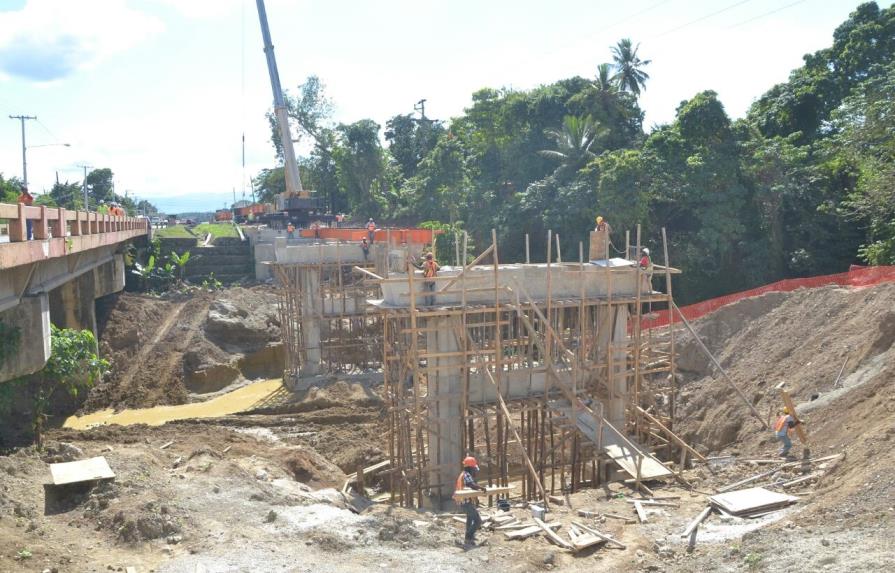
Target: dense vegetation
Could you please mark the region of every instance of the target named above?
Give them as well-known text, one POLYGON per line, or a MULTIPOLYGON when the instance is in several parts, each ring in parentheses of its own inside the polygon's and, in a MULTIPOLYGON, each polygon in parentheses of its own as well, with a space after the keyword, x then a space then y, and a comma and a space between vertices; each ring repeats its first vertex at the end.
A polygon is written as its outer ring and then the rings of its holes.
MULTIPOLYGON (((393 116, 383 127, 369 119, 337 125, 330 120, 331 108, 319 79, 311 77, 289 101, 291 116, 314 147, 309 156, 300 159, 304 184, 326 197, 332 210, 406 223, 431 220, 462 225, 479 245, 489 242, 490 228, 497 228, 505 261, 521 257, 525 232, 532 236, 532 253, 543 253, 547 228, 562 234, 563 252, 575 254, 599 212, 612 223, 616 247, 624 243, 624 230, 642 224, 645 245, 660 246, 661 227, 667 228, 673 262, 684 269, 679 291, 685 300, 700 299, 783 278, 844 271, 852 263, 895 264, 895 119, 892 112, 895 99, 895 8, 880 10, 874 2, 860 5, 834 33, 832 46, 807 56, 787 82, 773 87, 756 101, 744 118, 732 122, 715 92, 705 91, 680 104, 674 121, 645 133, 637 97, 648 81, 648 61, 641 61, 635 44, 623 39, 613 49, 613 63, 598 66, 594 79, 574 77, 526 91, 487 88, 474 93, 466 113, 447 122, 406 115, 393 116)), ((281 169, 270 169, 255 180, 263 197, 284 189, 281 169)))

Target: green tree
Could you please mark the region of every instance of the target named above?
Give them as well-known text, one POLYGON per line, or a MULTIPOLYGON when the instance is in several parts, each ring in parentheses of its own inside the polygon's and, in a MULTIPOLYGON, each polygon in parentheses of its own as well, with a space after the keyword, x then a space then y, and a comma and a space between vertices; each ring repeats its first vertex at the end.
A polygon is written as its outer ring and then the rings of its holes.
POLYGON ((618 90, 618 85, 613 80, 612 65, 608 63, 600 63, 597 68, 597 74, 594 82, 594 86, 598 91, 611 93, 618 90))
POLYGON ((643 69, 646 65, 650 64, 652 60, 641 60, 638 55, 639 45, 634 46, 629 38, 625 38, 618 41, 616 45, 611 47, 615 71, 613 78, 619 89, 628 91, 638 97, 650 76, 643 69))
POLYGON ((18 198, 21 193, 22 185, 21 180, 15 177, 7 179, 0 172, 0 203, 14 204, 17 203, 18 198))
POLYGON ((584 117, 566 116, 563 120, 561 129, 549 128, 545 130, 546 136, 554 142, 555 149, 540 150, 539 154, 558 162, 560 165, 557 171, 561 170, 565 173, 575 172, 597 155, 590 149, 600 137, 605 136, 606 130, 600 126, 596 125, 591 117, 584 117))
POLYGON ((71 183, 67 181, 63 183, 56 182, 50 190, 49 195, 57 205, 69 209, 83 209, 83 193, 82 186, 78 183, 71 183))
POLYGON ((389 152, 398 165, 400 170, 402 179, 409 179, 416 174, 418 166, 435 147, 439 139, 445 132, 442 122, 425 118, 416 118, 409 114, 394 116, 387 121, 384 136, 389 145, 389 152))
POLYGON ((345 193, 352 212, 361 216, 378 217, 385 210, 390 186, 384 152, 379 141, 379 125, 372 120, 366 119, 349 124, 340 124, 337 129, 339 143, 333 153, 336 169, 336 176, 340 188, 345 193))
POLYGON ((262 169, 260 173, 253 179, 254 190, 258 201, 264 203, 273 203, 277 195, 286 191, 284 170, 282 166, 269 169, 262 169))
POLYGON ((108 370, 109 362, 98 357, 96 340, 92 332, 87 330, 60 329, 51 324, 51 354, 44 368, 36 373, 5 384, 15 384, 32 395, 32 428, 37 446, 40 450, 43 445, 43 429, 55 396, 58 392, 63 391, 75 398, 80 392, 93 386, 108 370))
POLYGON ((108 203, 117 199, 114 190, 113 173, 111 169, 107 168, 93 169, 85 178, 91 210, 102 202, 108 203))

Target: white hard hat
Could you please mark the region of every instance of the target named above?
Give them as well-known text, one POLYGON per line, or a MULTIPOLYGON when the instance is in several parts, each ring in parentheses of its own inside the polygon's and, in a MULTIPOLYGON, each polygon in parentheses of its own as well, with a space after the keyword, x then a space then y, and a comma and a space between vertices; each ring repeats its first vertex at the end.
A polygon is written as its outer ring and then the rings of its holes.
POLYGON ((650 253, 649 249, 647 248, 643 248, 642 250, 644 254, 649 255, 650 253))

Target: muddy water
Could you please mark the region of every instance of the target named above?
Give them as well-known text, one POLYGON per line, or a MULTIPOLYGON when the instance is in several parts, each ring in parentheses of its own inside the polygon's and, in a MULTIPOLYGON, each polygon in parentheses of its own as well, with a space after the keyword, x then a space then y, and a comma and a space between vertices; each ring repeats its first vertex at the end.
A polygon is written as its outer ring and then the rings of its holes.
POLYGON ((84 429, 105 424, 131 425, 135 424, 160 425, 174 420, 215 417, 237 413, 259 405, 276 393, 283 390, 282 381, 278 379, 256 382, 204 402, 193 403, 174 406, 160 406, 152 408, 126 410, 115 412, 112 408, 81 416, 72 416, 65 421, 63 428, 84 429))

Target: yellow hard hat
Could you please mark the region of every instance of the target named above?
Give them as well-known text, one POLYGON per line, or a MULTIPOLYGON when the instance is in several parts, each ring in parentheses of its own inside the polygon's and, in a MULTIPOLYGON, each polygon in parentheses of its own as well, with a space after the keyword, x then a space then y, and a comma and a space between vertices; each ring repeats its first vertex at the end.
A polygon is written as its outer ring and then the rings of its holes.
POLYGON ((602 222, 603 221, 603 217, 601 216, 597 216, 596 219, 596 221, 598 224, 602 222))
POLYGON ((789 408, 788 407, 784 407, 783 409, 783 413, 785 414, 789 414, 790 412, 789 408))

